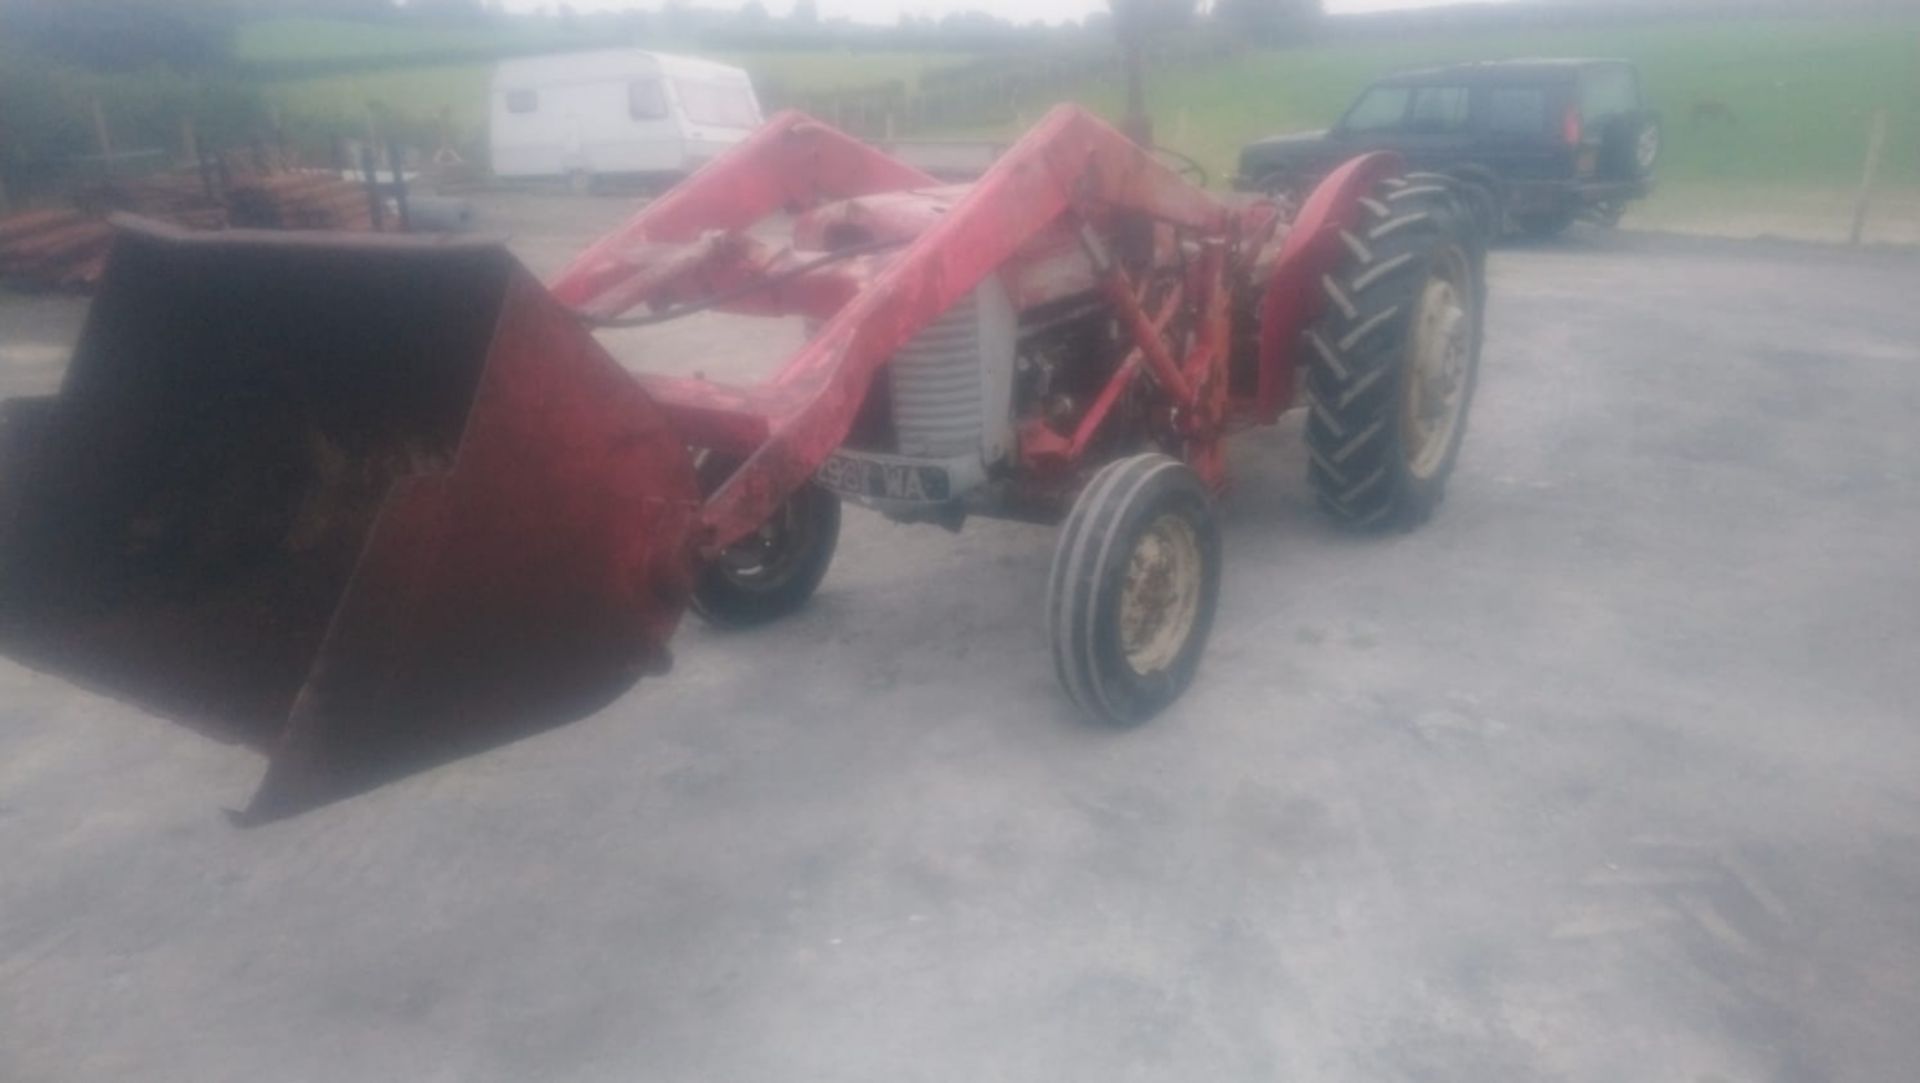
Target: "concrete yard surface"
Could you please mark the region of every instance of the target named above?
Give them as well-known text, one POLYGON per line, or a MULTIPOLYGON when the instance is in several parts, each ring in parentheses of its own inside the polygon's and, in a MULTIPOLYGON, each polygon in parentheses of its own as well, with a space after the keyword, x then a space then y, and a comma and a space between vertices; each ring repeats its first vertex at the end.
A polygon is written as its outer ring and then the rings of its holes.
MULTIPOLYGON (((1055 686, 1042 609, 1053 532, 978 520, 956 535, 850 511, 839 558, 814 603, 794 620, 723 635, 690 618, 675 642, 676 666, 589 719, 280 823, 241 830, 220 813, 246 801, 260 758, 10 663, 0 671, 0 1080, 279 1081, 1182 1081, 1713 1083, 1912 1080, 1920 1060, 1920 311, 1920 259, 1898 254, 1578 231, 1564 242, 1497 251, 1482 384, 1463 458, 1439 517, 1416 534, 1344 536, 1313 510, 1297 420, 1234 442, 1224 601, 1198 685, 1160 720, 1124 733, 1078 721, 1055 686)), ((77 301, 0 298, 0 389, 48 390, 82 317, 77 301)), ((486 208, 542 273, 622 211, 616 201, 511 199, 486 208)), ((635 363, 729 372, 743 338, 697 327, 621 349, 635 363)))

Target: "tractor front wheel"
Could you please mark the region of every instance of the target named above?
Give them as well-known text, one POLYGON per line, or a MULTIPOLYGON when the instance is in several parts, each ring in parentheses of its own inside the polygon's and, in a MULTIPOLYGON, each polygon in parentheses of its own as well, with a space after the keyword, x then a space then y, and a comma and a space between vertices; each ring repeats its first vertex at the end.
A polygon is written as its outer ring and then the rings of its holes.
POLYGON ((1221 575, 1221 543, 1209 493, 1189 466, 1162 454, 1145 454, 1113 462, 1098 472, 1078 498, 1059 538, 1051 571, 1048 596, 1050 636, 1058 676, 1074 702, 1091 717, 1118 724, 1146 721, 1176 699, 1192 682, 1212 624, 1221 575))
POLYGON ((1307 333, 1309 416, 1306 429, 1311 479, 1322 507, 1338 522, 1362 529, 1413 528, 1426 520, 1440 503, 1465 433, 1480 358, 1484 259, 1483 236, 1453 190, 1445 184, 1423 180, 1391 182, 1362 203, 1357 223, 1342 235, 1345 265, 1322 280, 1327 299, 1324 314, 1307 333))
MULTIPOLYGON (((692 608, 711 624, 724 627, 742 627, 765 623, 795 612, 810 599, 827 572, 836 548, 841 519, 841 503, 835 495, 810 482, 792 494, 762 528, 730 547, 698 574, 691 600, 692 608)), ((703 492, 713 491, 739 466, 738 460, 705 452, 698 457, 697 474, 703 492)))

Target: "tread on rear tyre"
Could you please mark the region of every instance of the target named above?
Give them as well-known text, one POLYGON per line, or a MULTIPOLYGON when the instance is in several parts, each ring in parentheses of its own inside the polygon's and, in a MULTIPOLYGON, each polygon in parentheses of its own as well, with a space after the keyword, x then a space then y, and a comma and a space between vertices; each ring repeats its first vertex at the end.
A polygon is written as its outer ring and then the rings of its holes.
POLYGON ((1505 226, 1505 201, 1498 178, 1486 170, 1469 171, 1463 168, 1461 172, 1450 174, 1427 172, 1408 173, 1404 179, 1407 187, 1423 187, 1437 184, 1450 187, 1455 201, 1479 235, 1482 244, 1489 247, 1500 240, 1505 226))
POLYGON ((1479 364, 1484 272, 1484 239, 1452 189, 1434 178, 1390 180, 1362 203, 1358 222, 1342 235, 1345 259, 1322 283, 1327 301, 1324 313, 1306 333, 1309 472, 1320 505, 1336 522, 1362 529, 1413 528, 1428 519, 1440 502, 1463 440, 1479 364))
POLYGON ((1048 587, 1049 634, 1058 677, 1071 698, 1088 716, 1118 724, 1134 724, 1150 718, 1178 698, 1192 682, 1211 627, 1218 596, 1222 561, 1220 539, 1209 492, 1188 466, 1163 454, 1146 454, 1115 461, 1096 473, 1075 503, 1058 539, 1048 587))

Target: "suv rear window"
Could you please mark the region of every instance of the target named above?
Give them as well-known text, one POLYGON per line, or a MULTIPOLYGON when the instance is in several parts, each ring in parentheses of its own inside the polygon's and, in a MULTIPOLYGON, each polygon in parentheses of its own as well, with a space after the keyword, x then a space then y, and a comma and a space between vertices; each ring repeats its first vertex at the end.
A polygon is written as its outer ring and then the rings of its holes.
POLYGON ((1590 69, 1583 74, 1581 80, 1581 108, 1584 121, 1595 121, 1608 119, 1637 111, 1640 107, 1638 85, 1634 70, 1624 66, 1613 65, 1590 69))

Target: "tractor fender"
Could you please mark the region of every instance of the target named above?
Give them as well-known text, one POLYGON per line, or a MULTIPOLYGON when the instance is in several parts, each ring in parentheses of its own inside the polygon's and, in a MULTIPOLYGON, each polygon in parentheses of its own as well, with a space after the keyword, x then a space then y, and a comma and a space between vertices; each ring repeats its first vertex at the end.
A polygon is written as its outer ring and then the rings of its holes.
POLYGON ((1288 231, 1262 291, 1259 312, 1259 373, 1257 411, 1261 422, 1272 423, 1293 404, 1303 331, 1319 314, 1326 300, 1319 283, 1340 260, 1341 232, 1349 230, 1358 219, 1360 204, 1384 179, 1404 172, 1404 162, 1398 154, 1383 151, 1366 154, 1347 161, 1322 180, 1306 199, 1288 231))

